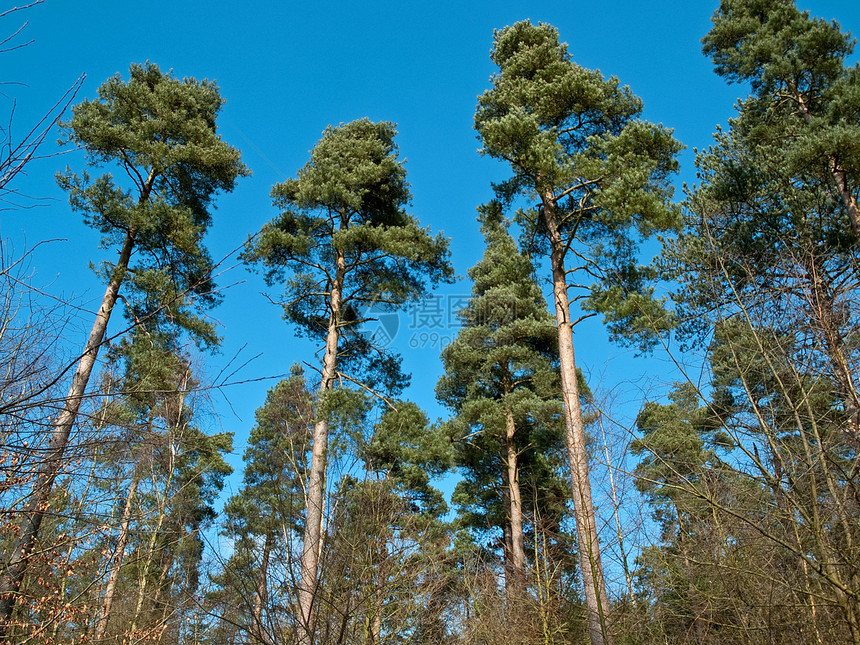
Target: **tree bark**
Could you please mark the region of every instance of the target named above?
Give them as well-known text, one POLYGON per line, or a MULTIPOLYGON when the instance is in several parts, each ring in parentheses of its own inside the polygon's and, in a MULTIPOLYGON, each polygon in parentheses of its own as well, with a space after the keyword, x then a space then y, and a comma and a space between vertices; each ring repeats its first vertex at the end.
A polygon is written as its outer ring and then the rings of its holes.
POLYGON ((6 636, 20 586, 23 580, 44 516, 49 504, 54 482, 60 471, 64 452, 67 446, 72 428, 84 397, 88 381, 103 342, 108 323, 127 269, 135 241, 135 231, 128 230, 117 263, 113 271, 92 329, 74 376, 64 408, 55 422, 45 457, 39 469, 29 502, 25 510, 19 536, 7 558, 7 563, 0 579, 0 639, 6 636))
POLYGON ((506 427, 506 457, 510 527, 511 571, 513 578, 512 588, 516 589, 521 586, 525 578, 525 559, 521 492, 519 484, 518 455, 515 442, 516 427, 513 413, 508 407, 505 411, 506 427))
POLYGON ((553 291, 558 333, 561 383, 566 427, 566 442, 572 482, 572 493, 579 554, 584 586, 589 637, 592 645, 613 645, 607 622, 608 602, 606 593, 590 484, 585 432, 579 395, 566 276, 564 265, 565 244, 560 232, 555 200, 551 190, 545 189, 540 193, 544 218, 550 238, 553 291))
POLYGON ((834 158, 831 158, 832 167, 831 172, 843 203, 847 211, 852 228, 858 241, 860 241, 860 210, 856 199, 850 190, 847 178, 847 173, 839 166, 834 158))
MULTIPOLYGON (((63 410, 55 422, 45 458, 39 469, 30 500, 25 510, 19 535, 8 558, 0 580, 0 639, 6 636, 16 601, 41 524, 50 499, 54 481, 59 473, 63 456, 93 368, 105 335, 107 326, 127 270, 136 239, 136 231, 129 227, 89 337, 75 373, 63 410)), ((149 199, 158 172, 153 167, 142 187, 138 204, 145 204, 149 199)))
MULTIPOLYGON (((325 498, 326 459, 328 431, 327 419, 322 416, 314 423, 311 467, 309 475, 306 509, 306 521, 303 533, 303 545, 300 565, 301 575, 298 593, 300 615, 298 628, 300 645, 311 645, 313 641, 313 603, 316 593, 318 570, 322 541, 322 527, 325 498)), ((320 388, 320 401, 332 388, 336 377, 338 344, 342 313, 342 296, 346 270, 344 253, 337 249, 335 263, 335 274, 330 293, 330 313, 320 388)))
POLYGON ((267 531, 264 546, 259 575, 255 591, 253 610, 253 629, 256 631, 259 641, 268 645, 270 641, 262 619, 267 596, 267 580, 272 538, 272 533, 267 531))

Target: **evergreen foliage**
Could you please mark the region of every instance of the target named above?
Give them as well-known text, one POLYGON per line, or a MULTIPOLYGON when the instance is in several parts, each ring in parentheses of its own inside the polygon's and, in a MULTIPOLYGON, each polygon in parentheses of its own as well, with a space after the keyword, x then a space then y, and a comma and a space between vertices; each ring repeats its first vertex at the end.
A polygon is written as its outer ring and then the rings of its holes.
POLYGON ((666 266, 680 286, 676 294, 682 339, 707 351, 707 379, 702 389, 683 385, 670 405, 646 404, 639 422, 646 434, 634 447, 645 455, 639 467, 643 491, 654 500, 665 543, 642 554, 648 592, 664 630, 692 632, 702 643, 731 637, 762 643, 755 630, 763 630, 778 642, 859 642, 857 598, 848 581, 859 569, 854 545, 858 534, 853 495, 857 485, 856 457, 858 425, 858 270, 856 212, 858 178, 853 158, 860 135, 856 98, 857 68, 844 65, 854 41, 836 23, 815 19, 785 0, 734 0, 722 2, 703 45, 718 73, 731 81, 749 84, 753 94, 738 104, 738 114, 697 159, 699 184, 689 192, 685 232, 665 249, 666 266), (727 600, 744 594, 766 594, 774 600, 766 611, 740 609, 727 600))
POLYGON ((76 173, 68 169, 57 176, 61 187, 69 193, 71 208, 83 214, 85 223, 102 233, 102 247, 121 246, 125 238, 132 237, 134 252, 139 261, 126 267, 105 263, 98 271, 106 280, 115 277, 123 281, 130 309, 125 313, 133 323, 157 314, 188 330, 196 341, 211 347, 219 342, 212 324, 194 315, 191 307, 210 307, 219 301, 212 279, 212 261, 201 241, 212 221, 212 200, 219 191, 230 192, 239 177, 249 174, 239 157, 239 151, 224 142, 217 133, 216 120, 223 103, 216 84, 206 80, 176 79, 151 63, 132 65, 128 81, 117 75, 100 86, 97 99, 84 101, 73 108, 71 119, 63 124, 67 142, 85 149, 89 166, 121 171, 122 183, 111 171, 93 179, 88 172, 76 173))
MULTIPOLYGON (((457 526, 469 532, 470 549, 483 550, 485 563, 503 566, 508 608, 504 618, 528 633, 527 624, 549 604, 557 605, 568 599, 564 592, 545 599, 542 595, 546 567, 563 576, 572 576, 575 569, 565 529, 570 519, 560 457, 565 447, 559 384, 556 327, 534 275, 529 257, 519 252, 502 216, 500 203, 494 202, 479 208, 486 248, 483 258, 468 272, 474 284, 469 302, 458 314, 464 326, 453 341, 441 352, 445 371, 437 386, 437 397, 456 415, 447 425, 454 442, 455 464, 462 476, 451 497, 458 510, 457 526)), ((563 617, 552 627, 566 629, 563 617)))
MULTIPOLYGON (((506 229, 497 202, 480 208, 482 227, 487 246, 484 256, 468 273, 475 283, 467 306, 458 312, 464 327, 442 353, 445 373, 437 386, 437 397, 456 414, 447 428, 455 441, 456 463, 465 476, 453 496, 463 512, 473 509, 463 517, 465 524, 478 531, 494 528, 510 530, 509 509, 502 507, 502 490, 507 487, 506 413, 512 414, 515 426, 514 446, 520 471, 541 470, 539 462, 551 459, 563 444, 557 365, 555 322, 545 308, 545 299, 533 277, 531 261, 520 253, 506 229)), ((551 480, 542 484, 523 473, 518 477, 526 490, 524 500, 529 504, 539 488, 558 486, 553 469, 545 467, 541 473, 551 480)))
POLYGON ((0 639, 8 633, 16 603, 62 461, 121 287, 128 282, 127 314, 135 327, 154 315, 187 332, 202 345, 213 346, 219 342, 211 324, 194 314, 197 309, 215 304, 210 260, 201 240, 210 222, 208 209, 217 190, 231 191, 237 179, 248 172, 239 160, 239 152, 221 140, 216 131, 216 118, 222 102, 215 84, 188 79, 179 82, 150 63, 132 66, 128 82, 117 76, 100 86, 98 99, 85 101, 74 108, 71 121, 65 125, 68 139, 84 148, 91 166, 117 165, 131 184, 123 189, 108 173, 92 181, 87 173, 79 175, 69 171, 58 176, 59 185, 68 192, 72 208, 84 213, 86 223, 103 233, 103 246, 120 245, 117 263, 105 265, 100 272, 108 285, 73 376, 68 395, 53 425, 50 439, 21 514, 20 529, 12 547, 7 550, 0 580, 0 639), (136 251, 141 262, 131 262, 136 251))
POLYGON ((579 397, 572 327, 585 317, 601 313, 612 337, 648 348, 655 343, 659 333, 671 327, 672 321, 650 283, 655 269, 638 264, 639 241, 656 232, 675 230, 679 224, 679 210, 668 203, 672 192, 667 179, 677 168, 676 156, 682 147, 666 128, 641 120, 642 102, 615 78, 604 79, 600 73, 575 65, 553 26, 523 21, 495 32, 492 60, 500 69, 492 78, 493 87, 480 96, 474 122, 483 143, 483 152, 510 164, 513 177, 495 186, 498 197, 509 206, 517 197, 527 200, 527 206, 516 211, 528 251, 550 257, 571 482, 591 644, 598 645, 613 643, 608 618, 609 604, 605 587, 592 494, 584 425, 579 397), (585 313, 579 319, 571 309, 575 301, 585 313))
POLYGON ((532 255, 550 254, 553 242, 543 212, 549 205, 556 214, 557 230, 577 269, 577 280, 585 290, 579 299, 584 310, 601 314, 613 337, 647 346, 655 340, 649 330, 669 328, 670 322, 649 284, 654 270, 638 264, 640 240, 656 232, 675 230, 680 224, 680 211, 668 203, 672 190, 667 181, 677 169, 676 155, 682 147, 667 128, 641 120, 642 101, 615 77, 604 78, 599 71, 587 70, 574 62, 554 26, 523 21, 495 33, 492 59, 500 71, 492 78, 493 88, 480 95, 474 123, 482 139, 483 153, 508 161, 514 174, 494 187, 504 204, 509 204, 520 194, 539 204, 518 210, 516 220, 523 229, 522 239, 532 255))
POLYGON ((362 404, 352 410, 341 402, 357 398, 336 386, 345 379, 370 390, 382 390, 381 396, 394 396, 407 384, 397 356, 379 346, 359 326, 368 319, 362 314, 372 306, 380 310, 393 310, 424 295, 428 286, 453 277, 445 237, 432 237, 405 209, 410 198, 403 165, 398 159, 393 125, 363 119, 326 130, 297 177, 276 185, 272 192, 276 205, 286 209, 278 218, 267 224, 256 238, 249 240, 244 255, 245 262, 262 264, 267 283, 285 282, 284 317, 311 338, 324 338, 318 414, 314 424, 312 455, 306 487, 306 513, 299 590, 299 643, 310 645, 314 641, 315 613, 326 494, 329 422, 361 412, 362 404))
POLYGON ((225 505, 223 534, 233 545, 233 554, 218 567, 212 578, 218 589, 208 594, 215 612, 221 619, 214 635, 225 640, 241 634, 265 643, 278 642, 278 635, 290 630, 296 618, 293 609, 295 569, 294 541, 300 537, 305 500, 303 488, 309 462, 311 431, 316 412, 315 399, 308 387, 302 370, 294 365, 291 376, 269 390, 265 403, 256 413, 256 423, 251 432, 243 459, 244 467, 243 486, 225 505))
MULTIPOLYGON (((483 154, 506 163, 511 173, 493 186, 494 199, 478 209, 484 247, 454 341, 440 349, 444 372, 434 393, 452 416, 433 422, 417 404, 402 398, 410 379, 388 339, 369 330, 453 278, 447 239, 418 224, 393 124, 364 118, 326 128, 302 168, 270 191, 278 215, 246 241, 240 261, 259 270, 293 332, 317 346, 314 356, 292 356, 290 374, 268 391, 243 446, 242 480, 219 510, 233 446, 232 422, 204 414, 207 386, 202 351, 219 348, 219 331, 208 312, 222 301, 206 241, 217 196, 250 172, 218 132, 223 100, 214 82, 177 77, 148 62, 109 79, 61 121, 62 143, 79 149, 88 167, 56 175, 72 209, 102 237, 95 273, 106 289, 82 349, 68 343, 84 306, 34 286, 36 253, 15 257, 0 239, 0 642, 14 644, 331 645, 557 645, 588 642, 592 645, 786 645, 860 642, 860 65, 853 63, 855 41, 838 23, 813 17, 790 0, 720 0, 702 47, 718 75, 744 91, 735 115, 696 156, 697 179, 680 206, 670 203, 680 145, 669 128, 644 120, 642 101, 616 78, 577 65, 555 27, 526 20, 495 31, 491 59, 497 68, 473 115, 483 154), (644 380, 638 416, 629 422, 630 399, 612 410, 613 391, 593 397, 575 361, 573 328, 600 315, 611 339, 644 352, 663 344, 673 366, 644 380), (651 235, 662 241, 662 257, 649 263, 643 254, 651 235), (126 321, 121 331, 108 329, 118 302, 126 321), (537 279, 544 257, 549 281, 537 279)), ((0 197, 11 198, 78 84, 27 134, 0 127, 0 197)), ((20 28, 2 41, 15 50, 20 28)), ((2 11, 1 19, 42 2, 2 11)))
POLYGON ((284 212, 268 224, 249 242, 244 255, 246 262, 261 265, 268 285, 284 283, 283 317, 309 338, 325 338, 334 323, 338 332, 337 365, 369 386, 395 395, 405 384, 397 358, 372 342, 361 326, 370 320, 364 314, 371 306, 375 311, 394 310, 424 295, 428 286, 450 279, 454 273, 448 260, 448 242, 441 234, 433 237, 405 209, 411 199, 404 166, 397 156, 394 125, 363 119, 327 129, 296 178, 277 184, 272 191, 273 202, 284 212), (343 281, 337 320, 331 320, 331 290, 343 281), (336 257, 343 257, 342 276, 337 274, 336 257))

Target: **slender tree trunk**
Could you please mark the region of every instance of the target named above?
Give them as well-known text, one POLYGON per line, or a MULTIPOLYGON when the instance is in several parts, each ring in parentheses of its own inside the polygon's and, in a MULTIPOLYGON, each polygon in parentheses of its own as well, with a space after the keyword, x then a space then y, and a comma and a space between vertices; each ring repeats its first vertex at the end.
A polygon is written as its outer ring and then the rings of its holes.
POLYGON ((130 230, 126 236, 82 356, 76 369, 64 408, 55 422, 46 454, 38 472, 28 504, 24 512, 19 536, 7 557, 7 563, 0 577, 0 640, 6 635, 19 590, 45 514, 49 504, 54 482, 60 471, 64 452, 67 446, 70 434, 83 399, 89 378, 105 335, 108 323, 127 269, 135 241, 135 232, 130 230))
MULTIPOLYGON (((387 581, 389 573, 387 562, 390 557, 388 549, 388 540, 386 535, 380 533, 376 540, 373 560, 376 565, 375 580, 375 587, 372 592, 374 598, 371 631, 371 642, 375 645, 381 645, 382 641, 382 628, 385 609, 385 602, 389 596, 389 592, 387 588, 387 581)), ((390 494, 392 490, 386 485, 382 498, 390 494)), ((379 511, 379 522, 383 522, 383 511, 379 511)), ((388 480, 387 475, 385 480, 387 485, 388 480)))
POLYGON ((858 241, 860 241, 860 210, 856 199, 850 190, 847 178, 847 173, 836 163, 835 159, 831 159, 831 172, 837 187, 841 199, 847 211, 852 228, 858 241))
POLYGON ((523 528, 522 503, 519 481, 518 456, 515 441, 516 428, 513 413, 509 408, 505 410, 506 432, 506 455, 509 513, 510 529, 511 571, 513 575, 514 588, 520 587, 525 580, 525 558, 523 528))
POLYGON ((97 642, 103 638, 109 621, 112 604, 128 538, 131 513, 134 498, 137 490, 138 480, 136 472, 132 478, 121 518, 120 530, 116 547, 111 560, 111 569, 105 590, 100 616, 94 634, 97 642))
MULTIPOLYGON (((74 376, 64 408, 55 422, 45 458, 39 470, 30 500, 24 512, 19 536, 7 558, 5 567, 0 578, 0 639, 6 636, 14 607, 42 521, 49 502, 54 482, 60 470, 62 458, 105 334, 110 317, 126 273, 135 243, 136 231, 131 227, 127 232, 92 329, 74 376)), ((157 173, 154 167, 149 173, 142 187, 138 204, 145 204, 149 199, 157 173)))
MULTIPOLYGON (((169 443, 169 450, 168 477, 164 489, 164 494, 158 502, 158 518, 155 525, 152 529, 145 562, 141 569, 140 581, 138 587, 138 595, 134 614, 131 623, 130 632, 135 632, 142 611, 148 584, 148 573, 155 555, 156 546, 166 515, 166 509, 169 493, 174 477, 176 457, 177 450, 172 437, 168 437, 169 443)), ((157 478, 153 472, 153 487, 156 497, 158 496, 157 478)))
MULTIPOLYGON (((327 420, 321 415, 314 425, 311 467, 309 475, 306 509, 306 521, 303 534, 303 546, 301 560, 301 577, 298 591, 300 616, 298 629, 300 645, 311 645, 313 641, 313 603, 316 592, 319 562, 322 543, 322 528, 325 499, 325 483, 328 428, 327 420)), ((333 386, 337 371, 337 354, 340 326, 342 318, 342 296, 345 277, 345 255, 338 249, 336 259, 335 275, 330 294, 330 314, 320 388, 320 400, 333 386)))
POLYGON ((856 599, 850 597, 842 591, 837 588, 836 593, 837 601, 844 613, 846 623, 848 626, 851 637, 851 641, 852 645, 860 645, 860 617, 858 617, 856 599))
POLYGON ((377 576, 377 584, 374 593, 374 610, 372 622, 371 641, 374 645, 380 645, 382 642, 381 632, 382 634, 382 619, 384 608, 383 596, 384 582, 381 569, 377 576))
MULTIPOLYGON (((162 563, 162 567, 155 590, 152 603, 153 607, 157 609, 160 603, 162 606, 161 616, 157 625, 158 644, 163 642, 166 627, 171 614, 178 615, 180 606, 171 606, 171 600, 179 572, 174 572, 170 580, 170 584, 167 586, 167 581, 170 570, 175 561, 175 557, 170 554, 165 548, 161 553, 162 563), (168 591, 165 595, 166 587, 168 591)), ((152 628, 151 633, 156 632, 152 628)))
POLYGON ((258 581, 256 586, 253 610, 253 619, 254 629, 257 633, 257 638, 262 642, 268 644, 270 640, 264 627, 262 617, 267 595, 267 580, 272 536, 272 532, 267 532, 264 545, 258 581))
POLYGON ((586 602, 588 630, 592 645, 612 645, 607 619, 608 607, 590 484, 585 432, 580 401, 573 343, 566 275, 564 264, 565 243, 560 233, 554 197, 549 189, 541 192, 544 219, 547 226, 551 247, 551 259, 554 301, 556 311, 559 346, 560 370, 566 427, 566 442, 572 482, 572 494, 579 552, 586 602))

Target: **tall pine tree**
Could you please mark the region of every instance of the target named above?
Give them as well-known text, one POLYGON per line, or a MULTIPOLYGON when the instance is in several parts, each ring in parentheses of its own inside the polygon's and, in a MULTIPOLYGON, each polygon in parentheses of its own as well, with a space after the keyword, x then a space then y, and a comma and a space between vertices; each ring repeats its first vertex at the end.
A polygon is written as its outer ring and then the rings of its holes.
POLYGON ((860 190, 860 66, 845 66, 855 41, 836 24, 800 12, 791 0, 735 0, 723 3, 713 17, 714 26, 704 40, 704 52, 713 59, 717 73, 734 82, 748 83, 753 94, 739 104, 739 113, 713 147, 698 157, 700 185, 691 197, 690 236, 682 241, 689 260, 704 268, 719 268, 718 259, 723 258, 721 271, 711 270, 712 280, 690 285, 690 295, 699 294, 690 313, 707 306, 707 301, 729 304, 737 296, 759 316, 771 303, 787 326, 803 326, 838 394, 846 419, 846 438, 860 445, 860 345, 855 341, 860 307, 856 295, 859 282, 860 218, 857 205, 860 190), (692 244, 694 235, 706 243, 692 244))
POLYGON ((582 319, 571 307, 571 298, 590 314, 602 313, 612 335, 649 345, 651 329, 668 327, 669 321, 647 282, 653 271, 638 264, 638 241, 649 234, 679 226, 678 210, 666 204, 671 194, 667 176, 677 168, 675 157, 681 146, 666 128, 641 120, 642 101, 614 78, 604 79, 601 74, 575 65, 553 26, 524 21, 496 32, 491 56, 500 71, 492 77, 492 88, 480 95, 474 123, 482 140, 484 153, 509 162, 514 176, 495 187, 499 196, 509 202, 522 195, 531 205, 519 211, 518 220, 535 252, 549 254, 558 337, 562 388, 578 542, 592 645, 611 644, 607 618, 608 609, 589 474, 585 429, 581 410, 573 341, 573 326, 582 319))
POLYGON ((251 432, 244 458, 245 466, 242 489, 225 504, 223 533, 233 544, 233 553, 214 578, 219 590, 210 594, 220 618, 216 635, 224 641, 230 631, 239 630, 261 643, 276 643, 296 616, 291 590, 295 585, 291 564, 295 561, 292 545, 301 535, 301 519, 305 501, 303 491, 311 445, 311 430, 316 413, 315 402, 301 369, 295 366, 292 375, 270 390, 264 404, 256 413, 256 423, 251 432))
POLYGON ((502 511, 506 584, 510 589, 524 586, 526 577, 526 559, 524 533, 524 502, 521 487, 522 460, 533 461, 537 454, 560 441, 562 435, 554 435, 561 414, 560 391, 557 373, 557 341, 554 321, 547 311, 544 296, 532 276, 533 268, 528 258, 520 254, 503 221, 499 204, 494 202, 480 209, 482 229, 487 247, 482 260, 469 271, 474 284, 469 304, 458 313, 464 327, 442 353, 445 372, 437 387, 437 397, 456 414, 451 426, 459 447, 457 465, 468 470, 467 482, 477 478, 496 483, 489 494, 490 499, 496 498, 495 491, 501 491, 505 507, 502 511), (480 473, 489 463, 492 471, 480 473))
MULTIPOLYGON (((668 266, 681 284, 676 296, 682 333, 688 343, 707 349, 709 388, 697 395, 704 408, 693 415, 732 438, 719 467, 696 465, 696 477, 687 476, 684 462, 674 465, 663 456, 676 428, 692 428, 671 421, 642 440, 652 453, 645 463, 658 481, 671 482, 683 509, 706 504, 711 528, 727 532, 725 558, 712 566, 729 570, 740 559, 754 575, 733 578, 739 593, 752 593, 762 580, 773 579, 766 590, 773 602, 763 614, 688 611, 713 630, 718 625, 766 625, 771 634, 804 632, 804 640, 860 642, 860 611, 853 586, 858 572, 856 507, 858 428, 860 417, 857 377, 860 366, 857 219, 858 179, 857 152, 860 141, 858 68, 845 65, 854 41, 836 23, 810 17, 788 0, 725 0, 716 11, 703 47, 720 75, 748 86, 752 94, 738 103, 738 114, 697 159, 699 184, 689 193, 686 229, 667 249, 668 266), (727 473, 732 477, 730 492, 718 490, 727 473), (657 463, 675 472, 655 473, 657 463), (782 612, 778 606, 791 604, 795 610, 782 612)), ((708 552, 708 538, 700 523, 690 522, 697 530, 672 539, 667 551, 708 552)), ((699 578, 689 584, 702 599, 702 568, 689 567, 699 578)), ((723 587, 713 597, 732 597, 723 587)))
POLYGON ((93 166, 118 166, 128 184, 123 185, 110 173, 93 180, 86 172, 78 175, 69 171, 59 176, 59 183, 69 194, 72 208, 84 214, 85 222, 102 233, 104 246, 120 249, 115 263, 105 263, 99 272, 108 285, 73 378, 65 404, 54 425, 44 459, 23 513, 18 540, 6 555, 0 583, 0 637, 10 619, 57 475, 62 468, 63 456, 121 288, 128 284, 131 318, 136 322, 155 314, 169 316, 173 323, 184 328, 203 345, 218 344, 213 327, 194 312, 217 302, 210 273, 213 264, 201 240, 211 222, 211 201, 218 191, 231 191, 238 177, 247 174, 236 149, 223 142, 217 132, 216 119, 223 102, 215 83, 187 78, 180 81, 149 63, 132 66, 128 82, 118 75, 101 85, 98 98, 77 105, 65 126, 69 141, 83 148, 93 166))
POLYGON ((272 193, 276 204, 285 210, 249 242, 244 258, 251 263, 262 263, 268 284, 285 283, 284 317, 306 335, 324 344, 319 391, 319 413, 313 429, 312 460, 308 480, 299 599, 301 644, 308 645, 313 641, 313 605, 317 585, 325 500, 326 457, 328 442, 327 396, 340 382, 361 382, 363 386, 394 395, 404 384, 397 357, 374 345, 359 329, 368 306, 394 309, 424 294, 428 285, 451 277, 446 239, 432 236, 405 210, 410 198, 405 170, 397 155, 393 124, 362 119, 336 127, 329 127, 312 151, 310 160, 295 177, 275 186, 272 193))

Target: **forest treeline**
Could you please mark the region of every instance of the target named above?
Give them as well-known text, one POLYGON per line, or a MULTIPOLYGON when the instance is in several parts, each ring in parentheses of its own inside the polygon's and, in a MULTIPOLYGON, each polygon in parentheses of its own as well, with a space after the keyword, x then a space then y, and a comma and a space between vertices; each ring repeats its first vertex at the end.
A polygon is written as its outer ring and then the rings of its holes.
POLYGON ((0 150, 0 192, 8 196, 28 163, 55 126, 66 145, 82 150, 88 165, 59 171, 58 182, 113 259, 94 268, 106 290, 89 333, 69 356, 68 306, 28 282, 30 256, 2 255, 0 277, 0 642, 204 645, 641 643, 860 644, 860 66, 848 64, 855 42, 837 23, 812 17, 789 0, 722 0, 702 47, 718 74, 748 93, 727 125, 696 155, 697 181, 677 197, 672 190, 682 145, 668 128, 644 120, 642 101, 618 79, 576 65, 554 26, 524 21, 495 31, 491 55, 496 71, 478 100, 474 121, 484 155, 503 161, 493 200, 476 208, 486 250, 469 274, 473 285, 455 338, 442 351, 443 373, 433 394, 451 415, 435 422, 403 394, 410 378, 372 323, 424 298, 454 277, 447 239, 426 229, 409 211, 411 195, 393 124, 363 119, 326 128, 303 168, 271 189, 275 218, 247 237, 240 260, 263 277, 288 329, 315 345, 261 401, 243 455, 241 485, 224 499, 233 435, 215 431, 205 393, 205 353, 221 343, 208 312, 224 300, 205 241, 215 200, 248 174, 239 152, 217 134, 221 92, 214 82, 176 77, 147 62, 103 82, 95 99, 75 100, 76 87, 22 140, 5 139, 0 150), (632 428, 615 422, 608 402, 575 364, 576 325, 596 315, 616 342, 663 356, 676 365, 677 383, 642 400, 632 428), (437 483, 454 470, 458 477, 450 508, 437 483), (656 238, 661 254, 643 265, 641 244, 656 238))

